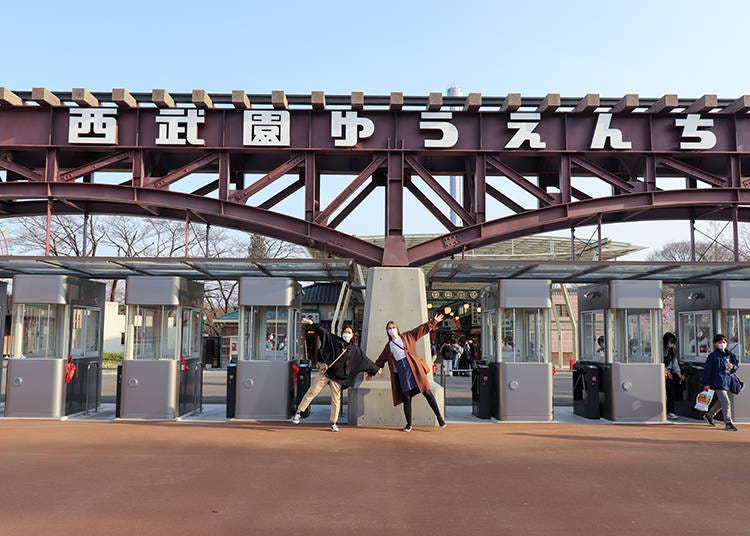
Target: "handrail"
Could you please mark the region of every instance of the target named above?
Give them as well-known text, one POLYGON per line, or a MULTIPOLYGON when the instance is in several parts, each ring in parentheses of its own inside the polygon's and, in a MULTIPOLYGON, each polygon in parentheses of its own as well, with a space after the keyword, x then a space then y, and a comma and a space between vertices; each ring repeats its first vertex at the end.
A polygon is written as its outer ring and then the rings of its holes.
POLYGON ((90 392, 89 385, 90 372, 93 366, 96 366, 97 371, 96 382, 97 386, 95 407, 94 408, 94 412, 98 412, 99 405, 100 401, 100 379, 99 375, 100 365, 98 361, 92 361, 88 363, 86 371, 85 386, 86 395, 85 398, 86 401, 85 406, 85 415, 88 416, 89 414, 89 396, 90 392))

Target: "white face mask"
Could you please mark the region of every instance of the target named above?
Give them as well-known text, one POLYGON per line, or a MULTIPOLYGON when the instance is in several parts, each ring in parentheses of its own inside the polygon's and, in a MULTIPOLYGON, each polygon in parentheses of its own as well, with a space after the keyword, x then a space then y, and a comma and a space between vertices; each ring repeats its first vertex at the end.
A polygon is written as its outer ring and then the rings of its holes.
POLYGON ((392 327, 387 330, 389 335, 394 338, 398 336, 398 329, 394 327, 392 327))
POLYGON ((347 343, 349 343, 352 339, 353 338, 353 334, 350 332, 344 332, 342 335, 342 339, 347 343))
POLYGON ((720 343, 719 342, 718 347, 721 350, 725 350, 727 348, 727 344, 725 343, 720 343))

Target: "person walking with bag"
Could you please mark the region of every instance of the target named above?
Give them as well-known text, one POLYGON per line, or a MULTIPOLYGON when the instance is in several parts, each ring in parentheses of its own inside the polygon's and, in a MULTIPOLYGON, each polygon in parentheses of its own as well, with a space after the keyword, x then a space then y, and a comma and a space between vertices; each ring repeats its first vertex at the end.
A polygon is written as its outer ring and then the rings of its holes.
POLYGON ((355 333, 351 325, 345 324, 343 328, 341 337, 331 333, 323 327, 313 323, 311 319, 304 317, 301 323, 316 332, 320 342, 318 373, 315 379, 301 401, 292 419, 292 423, 297 424, 301 423, 301 413, 305 411, 319 393, 328 385, 331 392, 330 432, 339 432, 337 422, 340 411, 342 390, 353 385, 359 373, 365 371, 373 375, 380 370, 364 353, 357 344, 355 333))
POLYGON ((735 354, 727 350, 727 338, 721 334, 716 334, 713 339, 715 349, 708 356, 705 363, 702 381, 705 391, 713 389, 719 402, 707 411, 704 418, 709 425, 715 426, 714 418, 720 409, 724 414, 725 429, 729 431, 737 431, 737 427, 732 423, 731 404, 728 392, 732 381, 731 376, 739 368, 739 361, 735 354))
POLYGON ((387 362, 390 370, 390 376, 394 407, 402 403, 406 422, 403 432, 408 432, 412 431, 412 398, 421 392, 436 416, 440 428, 444 428, 446 424, 441 414, 436 400, 429 387, 428 375, 430 368, 416 352, 416 344, 418 340, 436 328, 438 324, 443 318, 444 314, 439 314, 431 320, 407 332, 400 333, 398 325, 395 321, 390 321, 385 325, 389 340, 374 365, 382 369, 387 362))

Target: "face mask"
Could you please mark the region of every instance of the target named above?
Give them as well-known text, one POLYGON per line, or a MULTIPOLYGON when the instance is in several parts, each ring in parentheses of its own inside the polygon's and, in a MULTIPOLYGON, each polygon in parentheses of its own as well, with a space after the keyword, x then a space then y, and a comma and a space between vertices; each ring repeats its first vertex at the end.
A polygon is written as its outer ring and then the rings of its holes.
POLYGON ((395 337, 394 338, 398 336, 398 329, 393 327, 388 329, 388 333, 391 337, 395 337))
POLYGON ((342 339, 347 343, 348 343, 352 340, 353 336, 353 334, 349 332, 344 332, 342 335, 342 339))
POLYGON ((718 347, 721 350, 725 350, 727 348, 727 344, 725 343, 720 343, 719 342, 718 347))

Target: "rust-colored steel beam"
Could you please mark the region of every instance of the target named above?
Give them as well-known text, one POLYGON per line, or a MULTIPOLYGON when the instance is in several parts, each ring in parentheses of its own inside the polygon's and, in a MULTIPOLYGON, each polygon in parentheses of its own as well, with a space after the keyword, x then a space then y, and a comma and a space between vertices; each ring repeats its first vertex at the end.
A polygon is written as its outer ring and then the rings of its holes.
MULTIPOLYGON (((184 221, 186 212, 200 216, 206 223, 249 232, 255 232, 304 246, 311 246, 322 251, 344 257, 349 257, 367 266, 379 265, 383 259, 383 249, 363 240, 315 223, 241 204, 176 192, 146 188, 126 188, 114 185, 77 183, 36 183, 13 182, 0 184, 0 201, 48 198, 78 202, 90 214, 154 215, 151 211, 158 211, 157 216, 184 221)), ((47 202, 13 202, 10 214, 21 216, 45 214, 47 202)))
POLYGON ((259 205, 258 207, 266 210, 270 209, 277 204, 290 196, 299 190, 304 187, 304 179, 299 179, 259 205))
POLYGON ((406 181, 406 187, 414 196, 447 230, 452 231, 457 228, 447 216, 415 185, 410 181, 406 181))
POLYGON ((386 162, 386 155, 378 154, 373 159, 357 177, 346 187, 342 191, 327 207, 318 213, 314 220, 317 223, 325 224, 333 212, 339 208, 343 204, 363 185, 373 174, 379 168, 386 162))
POLYGON ((130 152, 126 151, 127 152, 118 152, 101 158, 95 161, 60 174, 58 179, 63 182, 69 182, 107 167, 115 163, 127 160, 131 157, 130 152))
POLYGON ((278 179, 291 171, 300 165, 305 160, 305 156, 302 152, 294 155, 285 162, 241 191, 232 193, 229 199, 239 202, 246 203, 248 198, 260 191, 278 179))
POLYGON ((44 177, 43 174, 24 166, 17 164, 12 161, 7 159, 4 157, 0 157, 0 167, 6 170, 24 177, 31 181, 44 181, 44 177))
POLYGON ((663 157, 656 160, 657 165, 664 166, 685 174, 686 176, 694 178, 715 186, 726 186, 728 182, 727 179, 704 171, 683 162, 667 157, 663 157))
POLYGON ((419 176, 423 179, 430 189, 434 191, 449 207, 450 209, 462 219, 465 225, 469 225, 475 223, 474 217, 446 191, 424 166, 411 155, 405 155, 405 163, 419 176))
POLYGON ((172 172, 167 174, 162 177, 151 177, 144 186, 148 186, 160 189, 166 188, 173 183, 211 164, 219 159, 219 153, 211 153, 200 157, 172 172))
POLYGON ((587 171, 615 187, 629 193, 635 190, 635 186, 614 174, 578 156, 571 156, 571 163, 587 171))
POLYGON ((216 179, 197 189, 192 192, 191 191, 191 195, 195 195, 202 196, 207 195, 214 191, 218 189, 219 185, 219 181, 220 180, 216 179))
POLYGON ((379 186, 377 181, 373 179, 363 188, 361 192, 344 207, 328 225, 331 228, 335 229, 379 186))
POLYGON ((517 213, 524 212, 528 210, 501 192, 493 186, 489 184, 486 184, 486 189, 487 193, 508 208, 513 211, 517 213))
POLYGON ((516 171, 512 168, 501 161, 493 155, 487 155, 487 163, 516 184, 541 201, 546 204, 552 204, 556 202, 555 197, 537 186, 516 171))

